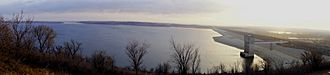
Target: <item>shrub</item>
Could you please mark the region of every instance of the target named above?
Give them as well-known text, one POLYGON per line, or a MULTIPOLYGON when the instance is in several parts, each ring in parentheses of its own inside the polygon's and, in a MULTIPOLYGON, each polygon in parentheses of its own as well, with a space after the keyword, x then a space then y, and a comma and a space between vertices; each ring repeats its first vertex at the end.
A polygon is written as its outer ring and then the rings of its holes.
POLYGON ((309 51, 305 51, 305 52, 301 54, 301 59, 304 65, 306 65, 312 67, 313 71, 314 70, 318 69, 319 66, 320 68, 320 66, 324 60, 324 56, 323 58, 322 55, 316 51, 314 50, 307 50, 309 51))
POLYGON ((91 60, 90 58, 91 63, 95 69, 96 69, 98 73, 105 74, 111 74, 111 72, 115 71, 113 70, 114 68, 114 59, 110 56, 105 55, 105 52, 103 51, 98 51, 96 52, 92 55, 91 60))
POLYGON ((211 74, 226 74, 225 70, 226 66, 224 64, 220 63, 219 65, 215 66, 211 67, 213 68, 208 69, 208 73, 211 74))
POLYGON ((13 37, 12 32, 10 28, 8 23, 5 21, 3 17, 0 17, 0 50, 3 49, 3 50, 6 49, 7 50, 11 48, 12 47, 13 37))
POLYGON ((169 72, 171 69, 171 65, 168 63, 162 63, 164 64, 160 64, 156 67, 155 71, 157 75, 165 75, 169 74, 169 72))

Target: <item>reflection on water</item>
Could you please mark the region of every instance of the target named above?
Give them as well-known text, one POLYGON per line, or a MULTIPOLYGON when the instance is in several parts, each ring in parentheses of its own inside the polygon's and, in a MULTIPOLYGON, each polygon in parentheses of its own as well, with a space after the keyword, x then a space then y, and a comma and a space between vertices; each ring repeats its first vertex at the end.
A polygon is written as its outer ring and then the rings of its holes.
MULTIPOLYGON (((60 42, 67 41, 71 39, 77 40, 83 43, 83 50, 84 48, 83 54, 88 55, 92 53, 96 50, 105 50, 109 54, 115 57, 116 61, 116 65, 123 67, 129 66, 129 62, 124 50, 124 49, 127 44, 129 40, 137 40, 145 42, 151 44, 149 51, 144 60, 144 67, 149 68, 154 68, 159 64, 165 62, 171 62, 171 53, 173 53, 170 47, 169 41, 172 36, 178 42, 187 43, 191 43, 198 47, 199 47, 201 55, 201 60, 202 60, 201 64, 202 72, 206 72, 207 68, 211 68, 212 66, 219 65, 220 63, 228 65, 227 67, 233 66, 235 62, 244 60, 239 56, 239 52, 243 50, 241 50, 230 46, 215 42, 212 37, 220 36, 221 35, 210 29, 202 29, 186 28, 164 27, 152 27, 130 26, 115 26, 105 25, 83 24, 62 24, 48 23, 48 25, 56 30, 58 34, 57 40, 60 42)), ((257 56, 251 62, 258 62, 262 59, 257 56)))
POLYGON ((298 34, 296 33, 286 31, 269 31, 267 32, 278 34, 298 34))

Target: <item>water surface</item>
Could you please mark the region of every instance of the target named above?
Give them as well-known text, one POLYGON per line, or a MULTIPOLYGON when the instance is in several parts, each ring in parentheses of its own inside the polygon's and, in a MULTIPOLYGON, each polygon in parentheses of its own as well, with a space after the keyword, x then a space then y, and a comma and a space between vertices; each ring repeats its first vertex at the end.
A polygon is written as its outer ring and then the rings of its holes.
MULTIPOLYGON (((171 62, 171 54, 173 51, 170 46, 169 40, 173 37, 177 42, 182 43, 188 43, 193 44, 200 49, 201 57, 202 62, 201 63, 202 72, 206 72, 207 68, 210 68, 215 65, 219 65, 221 63, 228 65, 233 65, 239 61, 242 61, 242 59, 239 55, 240 49, 219 43, 215 42, 212 37, 221 36, 221 35, 214 31, 210 29, 183 28, 169 27, 155 27, 133 26, 118 26, 108 25, 86 24, 75 24, 47 23, 43 23, 55 29, 58 35, 56 39, 58 43, 65 41, 73 40, 77 40, 83 44, 83 55, 90 55, 97 50, 103 50, 115 58, 116 65, 121 67, 125 67, 129 66, 129 62, 128 58, 125 54, 124 48, 130 40, 136 40, 148 43, 150 44, 150 48, 148 48, 148 53, 145 57, 143 66, 147 68, 155 68, 158 64, 166 62, 171 62)), ((258 62, 262 59, 255 56, 254 63, 258 62)))

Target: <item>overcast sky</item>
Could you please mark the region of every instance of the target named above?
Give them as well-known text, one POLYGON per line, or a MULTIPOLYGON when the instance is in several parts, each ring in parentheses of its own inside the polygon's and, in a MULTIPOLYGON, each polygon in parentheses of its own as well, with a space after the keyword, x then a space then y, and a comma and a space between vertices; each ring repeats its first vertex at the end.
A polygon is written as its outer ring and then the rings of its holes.
POLYGON ((285 26, 308 27, 316 27, 321 28, 330 27, 330 0, 0 0, 0 15, 4 16, 8 16, 23 10, 28 16, 33 16, 35 20, 54 21, 67 21, 90 20, 100 20, 104 21, 108 20, 125 21, 137 21, 160 22, 180 23, 191 24, 220 25, 241 26, 252 25, 275 26, 285 26))

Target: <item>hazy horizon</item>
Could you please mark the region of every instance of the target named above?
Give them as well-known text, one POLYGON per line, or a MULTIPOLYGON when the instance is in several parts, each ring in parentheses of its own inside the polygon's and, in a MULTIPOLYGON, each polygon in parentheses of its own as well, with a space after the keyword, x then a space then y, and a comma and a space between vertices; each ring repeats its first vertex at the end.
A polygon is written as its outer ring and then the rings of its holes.
POLYGON ((0 16, 10 17, 14 13, 24 10, 25 14, 34 18, 34 20, 43 21, 132 21, 153 22, 172 23, 189 24, 212 25, 237 26, 266 26, 289 27, 297 27, 319 29, 325 29, 330 27, 330 11, 326 10, 330 5, 327 5, 330 1, 324 0, 270 0, 265 1, 263 0, 251 0, 247 1, 243 0, 239 0, 235 1, 231 0, 189 0, 187 1, 177 0, 106 0, 0 0, 0 16))

